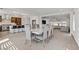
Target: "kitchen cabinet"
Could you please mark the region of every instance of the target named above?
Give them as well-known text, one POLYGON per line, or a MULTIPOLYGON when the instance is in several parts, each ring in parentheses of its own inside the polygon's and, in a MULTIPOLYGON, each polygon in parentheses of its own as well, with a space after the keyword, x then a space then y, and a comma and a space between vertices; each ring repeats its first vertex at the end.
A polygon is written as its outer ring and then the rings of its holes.
POLYGON ((2 22, 2 16, 0 16, 0 22, 2 22))
POLYGON ((11 23, 15 23, 17 25, 22 25, 21 22, 22 22, 20 17, 11 17, 11 23))
POLYGON ((2 31, 2 26, 0 26, 0 31, 2 31))
POLYGON ((9 25, 5 24, 6 25, 2 25, 2 31, 10 30, 9 29, 9 25))

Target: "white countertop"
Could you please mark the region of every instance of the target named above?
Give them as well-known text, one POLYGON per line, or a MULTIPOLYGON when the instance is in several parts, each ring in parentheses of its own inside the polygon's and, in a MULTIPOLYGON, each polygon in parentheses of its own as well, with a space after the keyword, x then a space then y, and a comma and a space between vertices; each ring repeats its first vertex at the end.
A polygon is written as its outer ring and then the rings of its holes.
POLYGON ((0 25, 16 25, 13 23, 0 23, 0 25))
POLYGON ((0 21, 0 25, 15 25, 15 23, 11 23, 10 21, 2 21, 1 23, 0 21))

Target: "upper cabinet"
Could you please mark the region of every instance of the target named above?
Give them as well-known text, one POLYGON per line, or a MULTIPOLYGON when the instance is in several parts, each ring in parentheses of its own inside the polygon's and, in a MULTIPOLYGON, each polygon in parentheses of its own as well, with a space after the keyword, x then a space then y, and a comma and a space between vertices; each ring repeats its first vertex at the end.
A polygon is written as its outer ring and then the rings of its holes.
POLYGON ((11 17, 11 22, 16 24, 17 25, 21 25, 22 19, 19 17, 11 17))

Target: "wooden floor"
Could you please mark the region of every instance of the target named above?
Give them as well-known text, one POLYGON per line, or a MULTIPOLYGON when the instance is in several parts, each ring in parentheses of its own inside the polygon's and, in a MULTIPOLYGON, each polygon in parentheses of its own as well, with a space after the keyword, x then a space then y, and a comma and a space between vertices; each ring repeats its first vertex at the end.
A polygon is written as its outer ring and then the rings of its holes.
POLYGON ((51 38, 45 41, 45 43, 44 45, 42 41, 40 42, 32 41, 31 45, 30 47, 29 43, 26 42, 26 38, 25 35, 26 37, 25 32, 19 33, 9 34, 9 32, 0 32, 0 40, 4 39, 5 38, 9 38, 13 43, 14 41, 14 43, 18 48, 20 50, 78 50, 79 48, 77 44, 73 38, 71 37, 69 33, 62 32, 59 30, 54 30, 54 37, 51 38))

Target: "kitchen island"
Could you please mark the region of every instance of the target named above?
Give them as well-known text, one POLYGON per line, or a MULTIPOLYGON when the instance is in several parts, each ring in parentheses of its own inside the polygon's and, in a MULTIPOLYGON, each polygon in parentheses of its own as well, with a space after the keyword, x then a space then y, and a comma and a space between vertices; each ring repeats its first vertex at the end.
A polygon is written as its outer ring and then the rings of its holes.
POLYGON ((17 25, 15 23, 7 22, 0 22, 0 31, 4 31, 9 30, 9 26, 13 25, 17 25))

